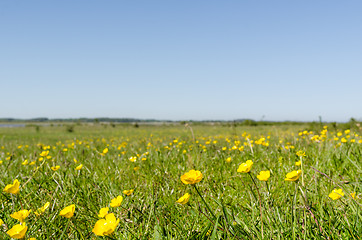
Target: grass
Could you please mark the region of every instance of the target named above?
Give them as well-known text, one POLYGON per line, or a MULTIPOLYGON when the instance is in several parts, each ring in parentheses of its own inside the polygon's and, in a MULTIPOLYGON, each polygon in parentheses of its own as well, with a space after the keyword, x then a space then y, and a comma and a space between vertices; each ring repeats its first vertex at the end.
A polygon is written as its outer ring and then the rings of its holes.
POLYGON ((0 128, 0 173, 0 185, 3 189, 17 178, 21 183, 19 194, 1 193, 0 198, 1 207, 0 218, 5 222, 0 228, 0 239, 11 239, 6 232, 20 222, 9 215, 22 209, 33 210, 25 221, 28 227, 25 239, 103 239, 91 232, 99 218, 98 213, 101 208, 107 207, 120 221, 113 233, 103 238, 112 239, 349 239, 359 239, 362 234, 361 211, 362 172, 360 130, 354 127, 351 132, 339 130, 323 130, 322 126, 303 132, 309 125, 241 127, 216 125, 183 126, 179 125, 159 126, 140 125, 138 129, 131 125, 73 125, 71 131, 65 126, 55 124, 51 126, 16 128, 0 128), (200 170, 203 175, 203 180, 193 185, 182 184, 180 176, 192 169, 200 170), (76 206, 74 216, 69 219, 58 215, 61 210, 72 203, 76 206), (237 173, 238 165, 251 159, 254 163, 249 173, 237 173), (287 173, 302 168, 302 174, 296 182, 284 181, 287 173), (345 196, 333 201, 329 196, 333 189, 342 189, 345 196), (266 181, 259 181, 256 176, 263 170, 270 170, 272 176, 266 181), (124 197, 121 207, 108 207, 111 200, 119 195, 124 197), (186 193, 191 193, 190 201, 184 205, 175 202, 186 193), (33 213, 47 202, 51 205, 39 217, 33 213), (50 159, 39 161, 42 151, 49 151, 50 159), (128 189, 135 189, 129 197, 122 192, 128 189), (54 171, 50 167, 60 165, 60 170, 54 171), (297 156, 298 151, 305 152, 305 156, 297 156), (295 162, 302 160, 302 166, 296 166, 295 162), (21 165, 26 160, 34 165, 21 165), (83 163, 81 171, 74 169, 83 163), (350 196, 356 191, 355 200, 350 196), (130 161, 131 156, 136 158, 135 162, 130 161), (108 153, 102 153, 107 147, 108 153))

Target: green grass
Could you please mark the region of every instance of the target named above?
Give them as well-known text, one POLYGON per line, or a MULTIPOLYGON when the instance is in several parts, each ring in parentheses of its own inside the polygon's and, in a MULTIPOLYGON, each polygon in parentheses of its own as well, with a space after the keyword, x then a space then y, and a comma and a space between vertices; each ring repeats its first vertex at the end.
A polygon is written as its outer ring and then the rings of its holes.
POLYGON ((335 139, 337 132, 330 130, 324 139, 319 142, 310 139, 323 129, 314 129, 313 134, 298 136, 299 131, 303 131, 309 125, 243 127, 202 125, 187 127, 179 125, 165 126, 140 125, 139 129, 131 125, 73 125, 73 131, 69 131, 69 127, 55 124, 51 126, 16 128, 0 128, 0 158, 3 162, 0 166, 0 185, 3 189, 17 178, 21 183, 20 193, 16 195, 2 192, 0 196, 0 217, 5 223, 0 229, 0 239, 10 239, 6 231, 19 222, 10 216, 13 212, 24 209, 35 211, 49 201, 51 206, 39 217, 32 213, 25 219, 28 227, 25 240, 31 237, 38 239, 103 239, 92 232, 95 223, 99 220, 98 213, 101 208, 108 206, 112 199, 120 195, 124 197, 121 207, 109 209, 121 220, 113 234, 103 238, 116 239, 327 239, 360 239, 362 232, 361 214, 362 170, 360 132, 356 129, 335 139), (302 168, 294 165, 300 158, 295 153, 300 150, 307 154, 303 159, 303 173, 297 182, 288 182, 284 180, 287 173, 302 168), (181 183, 180 176, 192 169, 200 170, 203 175, 202 181, 192 186, 181 183), (71 204, 76 204, 75 216, 69 219, 59 216, 59 211, 71 204), (250 173, 237 173, 238 166, 250 158, 254 163, 250 173), (345 195, 336 201, 327 196, 336 188, 342 188, 345 195), (255 177, 263 170, 271 170, 271 176, 267 182, 260 181, 255 177), (39 154, 48 146, 52 159, 39 161, 39 154), (187 192, 191 194, 189 202, 183 206, 175 202, 187 192), (126 197, 121 191, 134 188, 134 193, 126 197), (254 144, 262 136, 269 145, 254 144), (36 161, 35 165, 21 165, 26 158, 29 162, 36 161), (352 192, 357 192, 356 201, 349 196, 352 192), (74 168, 80 164, 85 165, 79 172, 74 168), (60 169, 53 172, 50 167, 59 165, 60 169), (129 158, 138 155, 136 162, 130 162, 129 158), (104 148, 110 149, 108 153, 101 155, 104 148), (342 136, 348 141, 341 144, 342 136), (231 163, 225 160, 231 156, 231 163))

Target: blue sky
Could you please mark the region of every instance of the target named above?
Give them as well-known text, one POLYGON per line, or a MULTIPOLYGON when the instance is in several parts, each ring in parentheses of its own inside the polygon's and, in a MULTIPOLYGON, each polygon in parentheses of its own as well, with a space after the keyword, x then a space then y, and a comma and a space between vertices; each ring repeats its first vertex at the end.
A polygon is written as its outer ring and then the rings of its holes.
POLYGON ((361 105, 362 101, 362 1, 232 1, 196 1, 192 0, 178 1, 139 0, 135 1, 107 1, 85 0, 33 1, 0 1, 0 117, 30 118, 37 117, 61 118, 94 117, 125 117, 179 120, 193 120, 216 119, 229 120, 243 118, 274 120, 292 120, 309 121, 318 120, 320 115, 324 121, 348 121, 351 117, 362 119, 361 105))

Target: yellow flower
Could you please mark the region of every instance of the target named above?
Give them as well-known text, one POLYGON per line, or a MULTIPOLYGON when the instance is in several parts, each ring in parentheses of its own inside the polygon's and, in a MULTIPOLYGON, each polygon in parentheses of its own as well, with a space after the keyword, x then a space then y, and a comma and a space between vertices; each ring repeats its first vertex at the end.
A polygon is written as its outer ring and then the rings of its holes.
POLYGON ((302 162, 300 161, 299 161, 295 162, 296 167, 297 166, 300 166, 302 162))
POLYGON ((286 176, 285 181, 294 181, 298 180, 302 172, 301 170, 297 170, 299 171, 295 171, 289 172, 286 176))
POLYGON ((139 170, 140 167, 138 166, 133 168, 135 172, 136 171, 139 170))
POLYGON ((189 201, 190 197, 190 195, 191 194, 187 193, 185 194, 180 198, 175 202, 182 204, 185 204, 189 201))
POLYGON ((51 169, 54 171, 56 171, 61 167, 59 165, 55 166, 51 167, 51 169))
POLYGON ((344 197, 344 194, 342 190, 343 189, 335 189, 328 195, 331 199, 336 200, 342 197, 343 195, 344 197))
POLYGON ((83 164, 81 164, 74 169, 76 170, 81 170, 83 166, 83 164))
POLYGON ((257 178, 261 181, 267 181, 270 177, 270 171, 268 170, 266 171, 261 171, 259 175, 257 175, 257 178))
POLYGON ((297 156, 301 157, 305 157, 306 155, 304 151, 300 150, 301 151, 297 151, 296 154, 297 156))
POLYGON ((103 150, 103 154, 109 153, 107 152, 109 151, 108 148, 106 148, 103 150))
POLYGON ((27 165, 28 164, 28 160, 27 159, 23 161, 22 164, 23 165, 27 165))
POLYGON ((49 151, 44 151, 40 153, 41 158, 42 157, 46 157, 49 153, 49 151))
POLYGON ((31 211, 32 210, 28 211, 30 210, 21 210, 17 212, 15 212, 12 214, 10 216, 15 219, 21 222, 22 224, 24 221, 29 215, 31 211))
POLYGON ((237 172, 244 173, 248 173, 251 169, 253 165, 253 162, 250 160, 248 160, 244 163, 240 164, 240 165, 237 170, 237 172))
POLYGON ((130 195, 135 191, 132 189, 128 190, 124 190, 123 193, 128 196, 130 195))
POLYGON ((106 215, 105 219, 101 219, 97 221, 92 231, 94 233, 98 236, 107 236, 113 233, 115 230, 120 220, 121 219, 116 219, 116 218, 113 213, 111 213, 106 215))
POLYGON ((28 164, 30 165, 35 165, 36 161, 33 161, 28 164))
POLYGON ((121 196, 119 196, 111 200, 110 206, 113 207, 119 207, 121 204, 123 200, 123 197, 121 196))
POLYGON ((99 218, 104 218, 108 213, 109 208, 107 207, 103 208, 101 208, 98 215, 99 218))
POLYGON ((202 180, 203 176, 201 172, 196 170, 190 170, 190 171, 181 176, 181 181, 185 184, 194 184, 200 182, 202 180))
POLYGON ((2 219, 0 219, 0 226, 4 224, 4 223, 2 219))
POLYGON ((20 239, 24 238, 25 235, 28 228, 25 224, 22 225, 18 224, 14 226, 9 230, 8 229, 7 233, 11 238, 20 239))
POLYGON ((19 189, 20 183, 16 178, 13 183, 14 184, 10 184, 5 187, 3 191, 8 193, 17 194, 19 193, 19 189))
POLYGON ((75 205, 73 204, 71 205, 70 205, 66 207, 62 210, 60 211, 59 215, 64 217, 69 218, 73 217, 75 210, 75 205))
POLYGON ((37 216, 41 215, 44 211, 45 213, 45 210, 49 207, 50 203, 51 202, 46 202, 43 207, 36 209, 38 210, 34 212, 37 216))
POLYGON ((356 200, 356 192, 354 192, 350 194, 352 198, 356 200))
POLYGON ((228 157, 226 160, 226 162, 229 162, 227 163, 231 162, 232 158, 231 160, 231 157, 228 157))
POLYGON ((30 238, 27 240, 36 240, 36 238, 30 238))
POLYGON ((129 161, 134 162, 137 160, 137 157, 133 156, 134 157, 130 157, 129 160, 129 161))

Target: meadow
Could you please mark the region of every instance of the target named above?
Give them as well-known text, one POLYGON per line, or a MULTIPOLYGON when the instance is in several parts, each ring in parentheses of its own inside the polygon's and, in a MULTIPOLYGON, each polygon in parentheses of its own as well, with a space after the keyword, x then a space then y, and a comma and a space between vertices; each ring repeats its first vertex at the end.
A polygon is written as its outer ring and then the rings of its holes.
POLYGON ((223 124, 199 124, 143 125, 135 126, 131 124, 82 124, 66 125, 55 123, 42 126, 32 125, 20 128, 0 128, 0 205, 0 239, 135 239, 339 239, 361 239, 362 233, 361 212, 362 200, 362 130, 358 123, 350 125, 315 124, 255 126, 243 126, 223 124))

